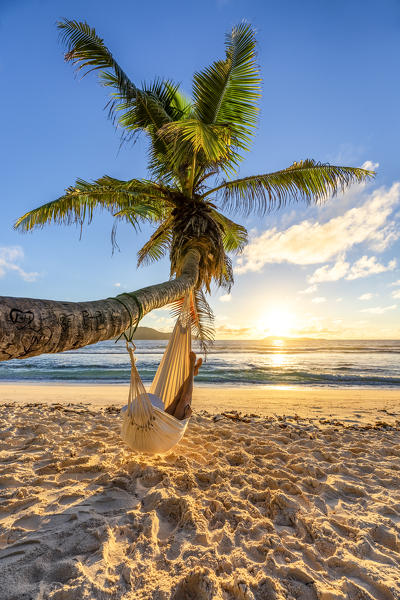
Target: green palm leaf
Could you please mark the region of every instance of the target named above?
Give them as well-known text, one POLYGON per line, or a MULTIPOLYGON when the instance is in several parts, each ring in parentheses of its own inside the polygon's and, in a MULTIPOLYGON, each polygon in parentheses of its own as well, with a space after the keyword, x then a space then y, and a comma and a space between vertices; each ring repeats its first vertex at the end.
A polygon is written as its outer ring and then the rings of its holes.
POLYGON ((102 78, 105 85, 112 86, 118 89, 112 95, 112 99, 109 104, 111 112, 117 116, 119 125, 129 131, 145 130, 149 133, 155 134, 162 126, 176 118, 180 118, 183 114, 180 108, 176 108, 178 94, 178 86, 169 81, 164 81, 156 78, 151 84, 145 85, 143 89, 136 89, 134 96, 130 94, 126 94, 125 90, 120 88, 118 79, 115 75, 106 73, 102 78))
MULTIPOLYGON (((208 303, 202 290, 198 289, 193 291, 192 292, 190 298, 190 320, 192 332, 195 337, 200 343, 201 348, 204 353, 207 354, 210 344, 213 342, 215 334, 214 319, 214 315, 212 310, 208 303)), ((184 297, 170 305, 171 314, 175 319, 181 315, 184 304, 184 297)))
POLYGON ((125 91, 126 96, 134 97, 136 93, 136 87, 116 61, 111 53, 104 43, 103 39, 97 35, 95 29, 90 27, 86 22, 81 22, 73 20, 64 19, 56 24, 60 32, 61 40, 67 48, 65 59, 72 62, 78 71, 86 69, 84 76, 92 71, 108 69, 112 71, 105 71, 115 75, 118 88, 125 91))
POLYGON ((166 82, 156 79, 154 83, 144 89, 139 89, 131 80, 115 59, 95 30, 86 23, 64 19, 57 24, 61 34, 61 39, 67 50, 65 58, 73 64, 78 71, 84 71, 83 76, 93 71, 100 71, 100 79, 104 86, 116 88, 108 105, 110 116, 117 117, 120 125, 130 130, 145 129, 153 127, 157 129, 167 122, 177 117, 180 113, 179 109, 174 109, 173 103, 177 89, 171 82, 166 82))
POLYGON ((234 222, 227 217, 215 210, 212 210, 213 219, 222 225, 223 231, 222 240, 226 252, 241 252, 248 241, 248 234, 245 227, 234 222))
POLYGON ((364 169, 317 163, 310 158, 300 162, 296 162, 286 169, 268 174, 257 175, 224 182, 217 187, 203 194, 203 198, 211 194, 217 193, 220 198, 221 205, 228 210, 238 211, 247 215, 254 211, 263 214, 272 209, 281 207, 290 202, 304 201, 308 204, 313 202, 318 203, 345 190, 349 186, 354 183, 359 183, 374 177, 375 173, 364 169))
POLYGON ((35 228, 41 228, 49 223, 65 225, 91 223, 95 209, 103 209, 113 214, 118 212, 120 216, 135 226, 141 221, 157 221, 163 217, 167 195, 166 190, 151 182, 140 180, 121 181, 110 177, 105 176, 92 183, 81 180, 77 180, 76 184, 66 190, 66 194, 57 199, 30 211, 16 221, 14 228, 23 231, 29 231, 35 228), (130 207, 129 215, 120 211, 130 207))
POLYGON ((215 163, 220 161, 228 155, 230 144, 230 134, 228 128, 214 125, 207 125, 196 119, 189 119, 187 120, 177 121, 166 124, 159 130, 159 134, 167 141, 171 149, 171 159, 178 167, 185 162, 190 164, 193 156, 201 160, 201 154, 207 163, 215 163))
POLYGON ((142 264, 147 265, 160 259, 165 256, 170 249, 172 240, 172 230, 171 232, 172 219, 168 218, 160 225, 150 238, 138 252, 138 260, 137 264, 138 268, 142 264))
POLYGON ((191 98, 183 93, 179 88, 180 87, 169 83, 168 81, 165 81, 164 84, 167 89, 172 92, 173 98, 171 104, 173 108, 177 111, 177 114, 184 118, 188 118, 193 111, 193 102, 191 98))
POLYGON ((255 61, 256 57, 256 44, 254 32, 249 25, 243 23, 232 29, 231 33, 226 36, 226 56, 225 60, 216 61, 202 72, 196 73, 194 77, 193 93, 196 114, 203 123, 211 125, 221 125, 229 128, 233 145, 247 150, 256 124, 258 110, 256 103, 260 95, 260 81, 259 71, 255 61))

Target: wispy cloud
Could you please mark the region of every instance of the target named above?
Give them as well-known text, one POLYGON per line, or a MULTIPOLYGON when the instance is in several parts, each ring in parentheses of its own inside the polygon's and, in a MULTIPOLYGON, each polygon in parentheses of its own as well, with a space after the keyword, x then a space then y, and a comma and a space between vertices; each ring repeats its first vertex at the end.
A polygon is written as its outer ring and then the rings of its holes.
POLYGON ((227 294, 220 296, 219 299, 221 302, 230 302, 232 299, 232 295, 230 294, 227 294))
POLYGON ((396 299, 400 299, 400 290, 394 290, 392 293, 392 297, 396 299))
POLYGON ((380 306, 363 309, 360 312, 378 315, 382 314, 388 311, 395 310, 398 306, 394 304, 389 306, 383 307, 380 306))
POLYGON ((312 275, 308 277, 308 281, 312 284, 331 281, 336 281, 344 277, 349 270, 351 264, 347 263, 342 255, 333 266, 326 265, 317 269, 312 275))
POLYGON ((317 269, 308 279, 311 284, 332 281, 337 281, 343 278, 350 280, 361 278, 380 273, 396 269, 396 260, 392 259, 387 265, 378 262, 376 256, 369 256, 364 255, 351 265, 342 255, 333 266, 325 265, 317 269))
POLYGON ((389 285, 392 287, 400 286, 400 278, 399 280, 393 282, 389 285))
POLYGON ((373 298, 374 294, 370 293, 364 293, 357 298, 362 301, 367 301, 373 298))
POLYGON ((36 272, 27 272, 16 263, 23 260, 24 256, 23 249, 19 246, 7 246, 3 247, 0 247, 0 278, 6 275, 9 271, 17 273, 25 282, 35 282, 40 273, 36 272))
POLYGON ((386 271, 390 271, 395 269, 397 264, 395 259, 390 260, 387 265, 382 264, 378 262, 375 256, 367 257, 368 256, 363 256, 353 264, 348 273, 345 279, 351 280, 360 278, 375 274, 378 274, 386 271))
POLYGON ((326 302, 326 297, 315 297, 310 300, 314 303, 318 304, 326 302))
POLYGON ((315 285, 316 284, 312 285, 303 290, 301 290, 297 293, 302 294, 308 294, 315 293, 318 287, 319 286, 315 285))
POLYGON ((330 262, 358 244, 367 243, 370 247, 379 252, 385 249, 400 236, 400 232, 396 227, 393 219, 389 219, 396 205, 400 199, 400 183, 396 182, 390 189, 381 188, 371 193, 363 203, 356 207, 345 211, 342 215, 332 218, 323 224, 315 220, 305 220, 282 231, 276 228, 268 229, 260 235, 253 236, 243 252, 242 256, 238 258, 235 271, 240 274, 250 271, 260 271, 266 264, 285 262, 302 265, 309 265, 330 262))
POLYGON ((232 326, 229 324, 225 325, 222 325, 216 328, 216 335, 217 339, 223 339, 226 337, 241 338, 247 336, 250 340, 250 338, 254 337, 254 329, 249 327, 241 327, 243 328, 232 326))

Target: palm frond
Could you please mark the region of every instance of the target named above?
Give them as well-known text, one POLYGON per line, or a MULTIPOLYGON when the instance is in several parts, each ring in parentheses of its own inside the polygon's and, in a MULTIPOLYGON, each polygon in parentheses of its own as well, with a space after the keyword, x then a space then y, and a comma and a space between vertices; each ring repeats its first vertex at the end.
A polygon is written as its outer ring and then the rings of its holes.
POLYGON ((41 228, 50 223, 66 225, 77 224, 83 225, 85 221, 90 225, 95 209, 105 210, 113 214, 117 213, 136 227, 140 221, 147 221, 156 222, 163 217, 167 200, 166 191, 155 184, 145 180, 137 180, 123 181, 105 176, 92 183, 81 180, 77 180, 76 184, 68 188, 63 196, 28 212, 16 221, 14 228, 25 232, 37 228, 41 228), (120 212, 127 208, 131 209, 129 214, 120 212))
POLYGON ((119 124, 128 131, 135 131, 138 129, 143 129, 153 133, 157 132, 163 125, 181 117, 182 113, 180 109, 175 107, 178 90, 178 86, 169 81, 165 81, 158 78, 148 85, 144 84, 141 89, 136 89, 134 97, 126 93, 118 87, 119 83, 115 75, 105 74, 102 81, 108 85, 117 88, 117 92, 113 93, 109 106, 111 113, 115 113, 119 124))
POLYGON ((226 35, 226 56, 225 60, 216 61, 202 72, 197 72, 194 76, 193 93, 196 114, 200 120, 206 124, 223 125, 230 129, 232 141, 232 145, 242 149, 248 149, 256 123, 258 114, 257 101, 260 96, 260 80, 259 70, 256 64, 256 44, 254 31, 248 24, 242 23, 232 29, 231 33, 226 35))
POLYGON ((182 163, 186 164, 190 164, 193 156, 202 155, 207 163, 216 163, 226 157, 229 152, 230 142, 230 135, 229 130, 225 127, 205 124, 197 119, 187 119, 189 120, 176 121, 168 123, 161 128, 158 133, 168 144, 171 150, 170 155, 173 162, 178 168, 182 163))
MULTIPOLYGON (((201 351, 207 356, 210 344, 213 342, 215 335, 214 314, 205 297, 204 293, 201 289, 197 289, 191 291, 190 300, 190 321, 192 333, 196 339, 200 342, 201 351)), ((170 305, 171 314, 174 318, 178 318, 182 312, 184 304, 184 297, 170 305)))
POLYGON ((92 28, 85 22, 81 22, 74 20, 62 19, 57 25, 62 43, 66 46, 67 52, 64 60, 72 62, 78 72, 84 70, 83 77, 92 71, 108 69, 110 74, 114 74, 118 89, 124 92, 127 97, 134 97, 136 93, 136 87, 116 61, 111 53, 104 43, 103 39, 98 36, 94 28, 92 28))
POLYGON ((173 108, 176 100, 177 86, 157 79, 151 84, 141 89, 136 86, 120 66, 104 43, 103 39, 98 36, 95 30, 86 23, 64 19, 58 23, 62 41, 67 50, 65 58, 73 64, 78 72, 83 72, 83 76, 93 71, 100 71, 99 76, 102 85, 116 89, 108 104, 109 115, 113 120, 117 119, 120 125, 132 131, 154 127, 158 130, 163 124, 181 115, 180 110, 173 108))
POLYGON ((167 218, 155 231, 150 238, 138 252, 138 260, 137 264, 138 268, 142 264, 147 265, 159 260, 166 255, 170 249, 172 238, 171 224, 172 218, 167 218))
POLYGON ((204 193, 202 199, 212 194, 218 194, 221 206, 228 210, 237 211, 247 215, 254 211, 262 215, 275 208, 279 208, 291 202, 303 201, 309 204, 322 202, 328 198, 342 192, 353 183, 361 183, 374 177, 375 173, 365 169, 318 163, 311 159, 294 163, 286 169, 268 174, 257 175, 224 182, 219 186, 204 193))
POLYGON ((178 118, 188 118, 193 110, 193 100, 188 96, 183 93, 179 88, 179 86, 174 85, 168 81, 163 81, 166 88, 171 94, 173 98, 171 102, 171 105, 177 112, 176 116, 174 120, 178 120, 178 118))
POLYGON ((247 230, 245 227, 234 222, 216 210, 212 210, 213 219, 222 225, 223 231, 222 238, 224 247, 226 252, 241 252, 248 241, 248 235, 247 230))

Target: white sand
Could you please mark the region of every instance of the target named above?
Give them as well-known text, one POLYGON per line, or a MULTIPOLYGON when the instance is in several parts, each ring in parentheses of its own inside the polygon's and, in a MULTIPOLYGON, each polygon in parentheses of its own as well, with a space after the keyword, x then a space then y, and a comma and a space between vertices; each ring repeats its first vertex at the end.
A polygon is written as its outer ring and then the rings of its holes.
MULTIPOLYGON (((371 412, 371 424, 352 423, 355 415, 349 413, 351 421, 334 421, 328 411, 318 413, 322 419, 250 417, 245 422, 198 412, 192 419, 183 442, 165 457, 141 457, 128 450, 119 439, 120 416, 117 408, 13 404, 0 406, 0 600, 9 600, 337 600, 391 600, 400 598, 400 422, 395 414, 377 413, 380 409, 395 413, 395 400, 386 396, 384 403, 371 407, 367 400, 357 408, 371 412)), ((61 400, 75 388, 74 401, 82 399, 75 385, 57 389, 61 400)), ((287 414, 294 414, 295 397, 291 404, 279 406, 287 414)), ((215 390, 209 403, 213 406, 224 402, 215 390)), ((312 397, 326 403, 316 391, 312 397)), ((337 398, 334 412, 340 412, 337 398)), ((0 390, 3 402, 5 385, 0 390)))

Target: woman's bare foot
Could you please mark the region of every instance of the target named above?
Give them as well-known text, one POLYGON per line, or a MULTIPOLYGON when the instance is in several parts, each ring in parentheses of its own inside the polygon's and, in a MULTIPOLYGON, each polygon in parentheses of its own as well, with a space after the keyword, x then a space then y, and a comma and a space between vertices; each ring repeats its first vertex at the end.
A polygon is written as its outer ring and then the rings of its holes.
POLYGON ((185 419, 189 418, 192 414, 193 412, 190 405, 188 404, 187 404, 184 409, 183 419, 185 419))
POLYGON ((196 363, 194 367, 194 376, 197 376, 200 368, 203 362, 203 359, 201 358, 199 358, 196 363))
POLYGON ((190 371, 192 371, 194 376, 198 375, 198 373, 203 361, 202 358, 199 358, 196 363, 196 355, 192 350, 190 353, 190 371))

